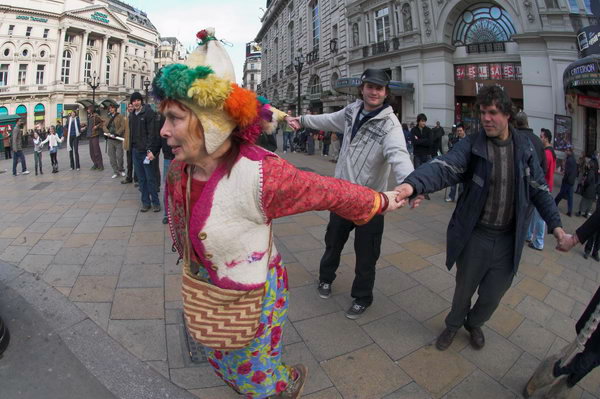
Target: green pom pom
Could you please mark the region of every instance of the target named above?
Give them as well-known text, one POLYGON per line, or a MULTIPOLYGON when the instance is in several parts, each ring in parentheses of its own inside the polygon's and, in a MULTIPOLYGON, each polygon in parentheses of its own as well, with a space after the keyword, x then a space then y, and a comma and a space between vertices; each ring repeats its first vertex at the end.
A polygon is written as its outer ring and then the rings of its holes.
POLYGON ((182 64, 172 64, 162 68, 162 74, 158 80, 159 86, 164 92, 166 97, 170 98, 183 99, 187 98, 187 92, 192 83, 197 79, 202 79, 214 72, 209 66, 200 66, 192 68, 182 64))
POLYGON ((257 100, 263 105, 268 104, 270 104, 270 101, 264 97, 262 96, 257 96, 257 100))

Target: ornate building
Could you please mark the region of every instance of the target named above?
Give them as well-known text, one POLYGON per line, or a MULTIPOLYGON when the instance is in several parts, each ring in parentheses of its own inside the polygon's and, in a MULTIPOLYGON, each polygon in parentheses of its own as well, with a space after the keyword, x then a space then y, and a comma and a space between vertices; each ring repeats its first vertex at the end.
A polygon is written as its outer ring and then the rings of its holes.
MULTIPOLYGON (((392 79, 393 105, 403 121, 414 121, 418 113, 424 112, 432 123, 438 120, 447 128, 459 121, 466 122, 473 130, 479 127, 473 100, 482 84, 497 84, 505 88, 518 106, 529 115, 530 125, 537 133, 542 127, 554 130, 555 116, 567 115, 562 77, 567 66, 577 58, 576 31, 594 22, 588 0, 502 0, 477 2, 465 0, 347 0, 343 2, 328 0, 271 0, 263 19, 263 25, 257 37, 263 48, 263 73, 260 90, 271 98, 292 104, 297 96, 291 95, 296 75, 292 63, 299 49, 306 56, 305 68, 302 72, 302 95, 314 104, 318 96, 326 111, 346 103, 345 96, 336 96, 335 92, 351 92, 365 68, 379 68, 387 70, 392 79)), ((573 116, 573 144, 578 151, 586 150, 585 131, 589 131, 583 110, 575 109, 573 116)))
POLYGON ((71 109, 81 109, 79 105, 88 105, 95 99, 96 103, 122 102, 135 90, 144 91, 145 82, 152 79, 154 72, 154 57, 159 35, 145 13, 117 0, 75 0, 59 1, 7 0, 0 5, 0 114, 9 113, 21 114, 25 118, 28 129, 37 124, 53 125, 71 109), (94 91, 88 83, 95 80, 97 87, 94 91))
POLYGON ((246 44, 246 57, 243 69, 243 74, 242 87, 246 88, 252 91, 256 91, 261 79, 261 51, 259 46, 252 42, 246 44))
POLYGON ((156 50, 154 62, 155 62, 154 70, 157 71, 164 66, 174 63, 180 63, 184 62, 188 54, 181 42, 175 37, 163 37, 159 38, 160 44, 156 50))

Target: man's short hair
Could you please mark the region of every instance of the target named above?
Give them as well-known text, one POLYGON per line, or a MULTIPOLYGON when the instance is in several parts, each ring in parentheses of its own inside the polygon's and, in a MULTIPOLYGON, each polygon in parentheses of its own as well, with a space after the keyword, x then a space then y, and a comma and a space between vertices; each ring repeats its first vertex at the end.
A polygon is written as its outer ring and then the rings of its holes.
POLYGON ((514 113, 512 100, 510 98, 503 88, 495 85, 491 85, 482 87, 476 97, 476 105, 478 109, 482 106, 488 107, 489 106, 494 106, 503 113, 509 116, 509 119, 514 119, 514 113))
POLYGON ((541 131, 542 134, 546 140, 550 143, 552 142, 552 134, 550 130, 545 128, 542 128, 541 131))
POLYGON ((427 119, 427 118, 425 114, 424 113, 420 113, 419 115, 418 113, 417 119, 417 123, 421 121, 425 121, 426 123, 427 119))
POLYGON ((117 105, 113 103, 109 103, 107 108, 114 108, 116 111, 118 108, 118 106, 117 105))
POLYGON ((528 117, 526 113, 522 111, 519 111, 515 116, 515 124, 517 128, 529 128, 528 121, 528 117))
POLYGON ((456 125, 456 129, 463 128, 461 129, 465 130, 464 125, 461 123, 460 123, 456 125))

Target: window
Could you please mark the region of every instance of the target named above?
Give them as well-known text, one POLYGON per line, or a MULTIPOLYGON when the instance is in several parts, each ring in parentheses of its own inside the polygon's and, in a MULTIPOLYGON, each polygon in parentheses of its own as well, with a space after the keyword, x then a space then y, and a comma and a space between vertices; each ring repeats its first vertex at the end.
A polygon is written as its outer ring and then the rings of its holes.
POLYGON ((43 37, 44 39, 48 38, 49 33, 49 29, 44 29, 43 37))
POLYGON ((505 10, 497 6, 485 3, 478 3, 465 10, 455 23, 452 39, 453 46, 463 46, 478 43, 487 43, 504 42, 509 41, 516 32, 510 16, 505 10))
POLYGON ((318 1, 315 1, 312 5, 312 21, 313 43, 313 48, 318 48, 319 44, 320 36, 320 21, 319 6, 318 1))
POLYGON ((37 85, 41 85, 44 84, 44 79, 45 65, 39 65, 37 66, 36 79, 36 83, 37 85))
POLYGON ((592 14, 591 5, 591 0, 584 0, 584 5, 585 9, 588 14, 592 14))
POLYGON ((3 53, 5 57, 6 56, 9 56, 10 54, 10 49, 6 48, 8 49, 5 49, 3 53))
POLYGON ((87 81, 91 80, 92 72, 91 74, 92 64, 92 55, 88 52, 85 57, 84 70, 84 80, 87 81))
POLYGON ((551 9, 555 9, 559 8, 557 0, 545 0, 545 2, 546 8, 551 9))
POLYGON ((87 46, 94 47, 95 45, 95 39, 88 38, 87 42, 87 46))
POLYGON ((41 51, 40 52, 40 57, 43 58, 46 56, 46 52, 47 51, 43 50, 41 51))
POLYGON ((320 79, 317 75, 313 75, 310 79, 308 85, 308 92, 313 95, 317 95, 321 93, 322 92, 322 88, 321 84, 320 79))
POLYGON ((26 32, 26 37, 30 37, 31 36, 32 28, 33 27, 27 27, 26 32))
POLYGON ((277 73, 279 64, 279 58, 278 60, 279 55, 279 51, 278 40, 277 37, 274 41, 274 60, 273 64, 274 64, 275 73, 277 73))
POLYGON ((255 69, 255 64, 250 64, 250 69, 253 70, 255 69))
POLYGON ((137 57, 138 51, 137 47, 135 50, 134 48, 134 55, 136 55, 137 57))
POLYGON ((391 37, 390 36, 389 11, 387 6, 375 12, 375 18, 376 38, 376 42, 382 42, 391 37))
POLYGON ((110 75, 111 65, 111 61, 110 57, 107 57, 106 62, 106 77, 105 82, 108 86, 110 83, 110 75))
POLYGON ((65 38, 65 42, 72 43, 74 39, 74 36, 69 34, 66 34, 65 38))
POLYGON ((252 73, 250 75, 250 80, 253 81, 254 81, 255 77, 255 75, 256 74, 252 73))
POLYGON ((62 67, 61 72, 61 81, 65 84, 69 84, 70 75, 71 59, 71 52, 67 50, 66 49, 63 53, 62 67))
POLYGON ((26 57, 30 54, 29 53, 28 49, 24 49, 22 52, 22 56, 25 57, 26 57))
POLYGON ((111 50, 112 52, 113 48, 113 43, 109 43, 107 47, 109 49, 107 50, 111 50))
POLYGON ((18 76, 18 84, 21 85, 25 85, 26 83, 27 73, 27 69, 28 65, 26 64, 21 64, 19 65, 18 76))
POLYGON ((352 26, 352 42, 354 47, 358 46, 360 43, 359 28, 358 23, 354 23, 352 26))
POLYGON ((129 53, 129 46, 126 46, 125 49, 126 54, 129 53))
POLYGON ((8 82, 8 78, 9 64, 1 64, 0 67, 0 86, 7 86, 8 82))
POLYGON ((131 76, 131 87, 135 89, 136 76, 137 75, 133 74, 131 76))
POLYGON ((143 88, 144 86, 144 76, 142 75, 140 75, 140 86, 138 87, 143 88))
POLYGON ((8 31, 8 35, 12 35, 14 32, 15 25, 9 25, 8 31))
POLYGON ((123 73, 122 82, 123 86, 127 85, 126 84, 126 74, 125 72, 123 73))

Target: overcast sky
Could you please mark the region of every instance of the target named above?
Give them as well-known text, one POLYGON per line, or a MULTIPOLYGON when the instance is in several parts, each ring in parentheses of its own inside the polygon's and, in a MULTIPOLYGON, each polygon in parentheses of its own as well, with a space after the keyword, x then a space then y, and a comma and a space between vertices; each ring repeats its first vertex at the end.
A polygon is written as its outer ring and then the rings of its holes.
POLYGON ((173 36, 178 38, 187 49, 191 46, 196 47, 196 33, 207 27, 214 27, 217 39, 222 39, 232 44, 232 47, 226 47, 231 57, 236 73, 236 80, 241 84, 243 65, 245 58, 245 44, 255 38, 261 26, 260 18, 264 12, 259 8, 266 8, 266 0, 172 0, 168 1, 160 0, 126 0, 129 4, 146 12, 151 21, 157 28, 161 36, 173 36))

